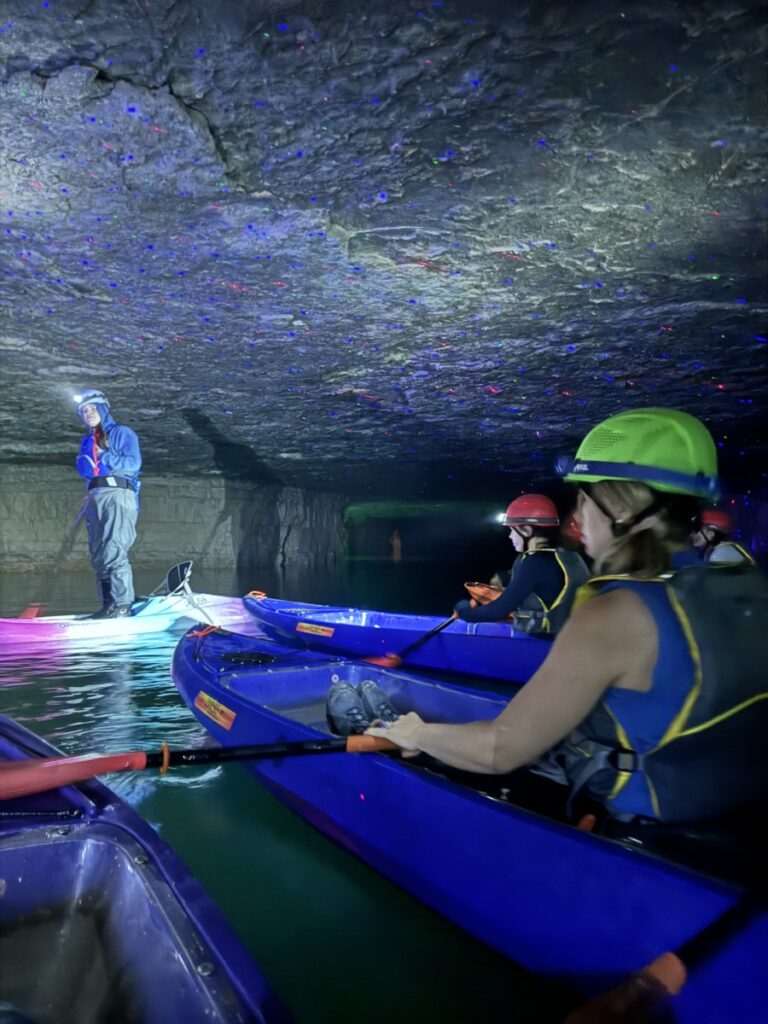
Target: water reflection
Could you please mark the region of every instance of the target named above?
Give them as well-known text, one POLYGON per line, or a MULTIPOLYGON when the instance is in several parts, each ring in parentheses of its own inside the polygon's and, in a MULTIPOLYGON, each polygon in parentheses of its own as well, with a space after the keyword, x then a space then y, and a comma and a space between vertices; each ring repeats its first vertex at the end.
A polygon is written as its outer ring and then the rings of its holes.
MULTIPOLYGON (((82 643, 68 651, 0 654, 0 713, 12 716, 68 754, 156 748, 165 740, 173 747, 198 747, 209 740, 181 701, 169 676, 170 661, 177 637, 170 633, 111 645, 107 648, 82 643)), ((106 780, 128 802, 138 805, 160 781, 156 773, 113 775, 106 780)), ((179 781, 190 785, 193 773, 187 772, 179 781)))

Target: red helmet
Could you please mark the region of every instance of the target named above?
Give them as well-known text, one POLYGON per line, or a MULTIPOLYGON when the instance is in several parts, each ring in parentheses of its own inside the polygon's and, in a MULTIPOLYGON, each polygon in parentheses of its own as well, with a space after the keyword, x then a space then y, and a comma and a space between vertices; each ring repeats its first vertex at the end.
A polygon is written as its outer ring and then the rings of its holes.
POLYGON ((730 534, 733 529, 733 523, 730 514, 724 510, 713 508, 705 508, 701 513, 699 519, 701 527, 708 527, 713 528, 724 534, 730 534))
POLYGON ((539 494, 526 494, 517 498, 510 503, 503 518, 504 525, 510 526, 527 524, 532 526, 547 527, 558 527, 559 519, 555 504, 549 497, 539 494))

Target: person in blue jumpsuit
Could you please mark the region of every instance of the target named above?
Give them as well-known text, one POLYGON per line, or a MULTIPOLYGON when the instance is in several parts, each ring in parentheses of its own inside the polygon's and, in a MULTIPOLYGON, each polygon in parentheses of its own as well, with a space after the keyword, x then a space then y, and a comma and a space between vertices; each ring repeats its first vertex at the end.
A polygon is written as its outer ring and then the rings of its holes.
POLYGON ((117 424, 111 416, 108 399, 100 390, 92 389, 76 397, 78 412, 88 431, 81 444, 76 466, 79 473, 87 482, 85 517, 91 562, 97 577, 98 595, 102 605, 93 618, 112 618, 129 615, 135 596, 129 552, 135 541, 138 510, 139 475, 142 463, 138 437, 131 428, 117 424))

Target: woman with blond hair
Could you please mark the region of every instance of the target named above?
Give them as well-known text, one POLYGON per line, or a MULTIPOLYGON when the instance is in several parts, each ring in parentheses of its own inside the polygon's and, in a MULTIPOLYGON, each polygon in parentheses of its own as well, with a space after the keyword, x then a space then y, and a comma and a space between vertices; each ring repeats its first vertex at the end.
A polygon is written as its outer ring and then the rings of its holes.
POLYGON ((763 752, 768 691, 764 670, 764 644, 768 629, 768 585, 760 572, 703 568, 688 545, 691 523, 703 503, 719 493, 715 444, 703 423, 685 412, 651 407, 619 413, 590 430, 574 457, 559 467, 566 480, 578 486, 577 515, 597 576, 580 591, 573 611, 539 670, 495 720, 458 725, 426 723, 414 712, 368 732, 391 739, 408 754, 424 752, 451 766, 472 772, 502 774, 527 766, 565 784, 563 795, 587 794, 613 818, 681 822, 720 816, 767 796, 768 772, 763 752))

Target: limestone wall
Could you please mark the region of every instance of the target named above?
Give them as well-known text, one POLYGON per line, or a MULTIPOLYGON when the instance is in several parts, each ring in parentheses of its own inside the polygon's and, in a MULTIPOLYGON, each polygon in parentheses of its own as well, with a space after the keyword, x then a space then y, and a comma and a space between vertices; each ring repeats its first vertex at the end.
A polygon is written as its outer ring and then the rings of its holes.
MULTIPOLYGON (((138 535, 131 559, 134 565, 169 563, 188 557, 209 568, 276 566, 289 563, 330 565, 342 556, 342 515, 346 501, 340 496, 307 492, 298 489, 236 481, 215 475, 196 478, 164 476, 143 479, 138 535)), ((83 500, 83 484, 71 468, 60 466, 17 466, 0 464, 0 570, 25 571, 59 565, 63 568, 77 570, 89 567, 84 521, 75 522, 83 500)))

